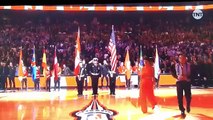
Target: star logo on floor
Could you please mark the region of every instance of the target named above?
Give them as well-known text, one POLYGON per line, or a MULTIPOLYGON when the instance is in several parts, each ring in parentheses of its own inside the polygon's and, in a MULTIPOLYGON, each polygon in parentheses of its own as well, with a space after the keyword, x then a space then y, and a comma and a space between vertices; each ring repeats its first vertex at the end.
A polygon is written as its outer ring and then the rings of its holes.
POLYGON ((76 118, 76 120, 113 120, 113 116, 117 115, 119 113, 114 110, 107 109, 105 106, 101 105, 99 101, 95 98, 97 97, 95 95, 92 101, 91 99, 91 101, 88 106, 87 106, 81 110, 75 111, 69 114, 72 116, 76 118))

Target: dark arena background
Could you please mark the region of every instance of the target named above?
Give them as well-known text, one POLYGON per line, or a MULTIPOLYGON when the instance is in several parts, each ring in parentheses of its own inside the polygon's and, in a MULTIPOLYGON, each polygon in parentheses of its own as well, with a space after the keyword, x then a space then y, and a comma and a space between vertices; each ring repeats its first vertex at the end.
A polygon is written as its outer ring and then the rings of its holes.
MULTIPOLYGON (((182 119, 191 120, 213 120, 213 114, 213 40, 213 2, 205 2, 198 4, 182 3, 170 5, 144 4, 88 5, 32 6, 28 5, 24 6, 0 6, 0 107, 0 119, 3 120, 115 120, 178 120, 182 119), (183 117, 179 111, 176 87, 176 79, 173 75, 173 68, 178 62, 179 54, 185 54, 191 69, 191 76, 190 74, 192 99, 191 104, 191 111, 183 117), (155 75, 154 91, 159 109, 153 109, 148 101, 148 113, 143 113, 139 104, 140 82, 143 81, 139 76, 144 66, 144 58, 152 58, 155 75), (96 59, 101 70, 98 80, 98 95, 93 95, 93 80, 90 73, 91 65, 96 59), (107 77, 103 78, 105 61, 109 66, 114 66, 117 73, 115 84, 115 95, 111 90, 111 79, 107 82, 107 77), (81 85, 75 74, 81 74, 80 63, 87 64, 85 75, 86 76, 83 80, 83 93, 79 94, 78 86, 81 85), (123 65, 126 71, 131 70, 130 85, 126 85, 126 72, 121 71, 123 65), (55 89, 56 78, 60 77, 60 82, 59 89, 55 89), (57 70, 61 70, 61 74, 57 74, 57 70), (47 74, 48 69, 51 73, 47 74)), ((185 96, 183 102, 186 106, 185 96)), ((111 71, 112 67, 105 71, 111 71)))

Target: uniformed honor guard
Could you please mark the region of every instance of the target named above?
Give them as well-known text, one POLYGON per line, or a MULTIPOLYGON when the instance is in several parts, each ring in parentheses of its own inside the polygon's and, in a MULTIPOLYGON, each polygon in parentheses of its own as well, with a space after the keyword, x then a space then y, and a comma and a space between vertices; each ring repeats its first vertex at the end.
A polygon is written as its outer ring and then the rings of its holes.
POLYGON ((98 63, 98 58, 93 58, 91 67, 89 72, 92 80, 92 83, 93 95, 98 95, 98 80, 100 76, 100 71, 101 73, 100 67, 98 63))
POLYGON ((107 83, 107 87, 109 87, 109 72, 108 72, 109 70, 109 66, 106 60, 105 61, 104 59, 103 64, 101 67, 101 87, 103 87, 103 81, 105 77, 107 83))
POLYGON ((86 91, 87 91, 88 85, 88 77, 87 79, 88 73, 88 67, 90 66, 87 65, 85 60, 83 58, 82 63, 82 67, 86 68, 85 69, 84 73, 85 73, 84 79, 85 83, 85 85, 84 86, 86 91))
POLYGON ((79 63, 80 69, 79 75, 77 75, 77 80, 76 78, 78 92, 78 96, 84 95, 83 94, 83 85, 84 81, 86 78, 86 69, 83 65, 82 62, 79 63))
POLYGON ((110 83, 110 95, 115 95, 116 79, 116 78, 118 75, 118 73, 114 71, 109 71, 110 83))

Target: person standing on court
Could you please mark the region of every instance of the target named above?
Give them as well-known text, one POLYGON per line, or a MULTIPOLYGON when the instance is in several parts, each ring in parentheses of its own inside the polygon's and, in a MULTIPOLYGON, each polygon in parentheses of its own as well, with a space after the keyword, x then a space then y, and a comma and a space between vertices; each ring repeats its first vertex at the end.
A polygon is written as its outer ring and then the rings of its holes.
POLYGON ((22 84, 21 88, 23 91, 24 87, 24 85, 27 92, 28 87, 27 83, 28 71, 26 66, 23 66, 23 77, 21 83, 22 84))
POLYGON ((78 96, 84 95, 83 94, 83 86, 86 76, 86 68, 84 67, 82 62, 79 63, 80 69, 80 71, 78 75, 76 76, 76 80, 78 92, 78 96))
POLYGON ((86 63, 85 59, 83 59, 82 62, 82 66, 85 70, 84 81, 85 84, 84 87, 87 92, 88 84, 88 79, 87 81, 88 77, 87 79, 88 73, 88 69, 89 67, 86 63))
POLYGON ((55 64, 57 65, 57 69, 53 72, 57 72, 56 73, 54 73, 58 75, 54 75, 54 91, 56 91, 56 87, 58 86, 58 91, 60 91, 60 87, 61 73, 62 71, 60 65, 59 67, 59 63, 55 64))
POLYGON ((39 92, 40 88, 40 66, 37 66, 36 69, 36 78, 34 86, 35 90, 38 90, 39 92))
POLYGON ((9 65, 8 69, 9 67, 9 74, 8 74, 10 89, 16 90, 15 89, 15 78, 16 68, 14 67, 12 62, 10 62, 9 65))
POLYGON ((185 115, 185 109, 183 105, 183 92, 184 90, 186 100, 186 104, 187 104, 186 108, 188 113, 190 112, 191 96, 191 85, 190 76, 191 72, 190 65, 191 64, 187 63, 187 59, 185 55, 184 54, 180 54, 182 55, 179 55, 179 63, 177 63, 175 67, 177 76, 176 78, 177 78, 176 86, 177 88, 177 96, 179 109, 181 112, 182 117, 186 116, 185 115))
POLYGON ((50 92, 51 92, 51 73, 50 66, 47 66, 46 73, 45 72, 46 76, 46 90, 50 92))
POLYGON ((6 82, 8 76, 9 70, 7 66, 6 65, 5 61, 2 61, 2 66, 0 68, 0 77, 1 85, 1 89, 3 89, 3 92, 6 92, 6 84, 7 80, 6 82))
POLYGON ((93 58, 92 63, 92 65, 90 67, 89 73, 91 77, 92 81, 92 88, 93 92, 92 95, 98 95, 98 82, 101 72, 100 66, 99 66, 98 62, 98 58, 93 58))
POLYGON ((141 109, 143 113, 147 113, 147 99, 150 102, 151 106, 154 111, 158 108, 156 99, 154 95, 154 88, 155 82, 154 71, 153 62, 151 58, 146 57, 145 59, 144 57, 144 67, 142 68, 141 75, 140 89, 139 93, 139 97, 138 102, 141 107, 141 109))
POLYGON ((109 87, 109 71, 108 73, 109 69, 109 66, 106 60, 105 61, 104 59, 103 64, 101 67, 101 88, 103 88, 103 83, 105 78, 106 79, 107 85, 106 87, 109 87))
POLYGON ((109 71, 110 85, 110 95, 115 95, 116 79, 116 78, 118 75, 118 71, 114 71, 113 70, 109 71))

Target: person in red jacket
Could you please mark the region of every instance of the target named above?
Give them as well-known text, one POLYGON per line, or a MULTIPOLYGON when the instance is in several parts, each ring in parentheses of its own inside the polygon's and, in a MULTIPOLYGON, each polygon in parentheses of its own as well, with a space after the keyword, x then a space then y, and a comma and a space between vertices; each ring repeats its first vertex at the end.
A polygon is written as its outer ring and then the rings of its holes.
POLYGON ((58 77, 54 76, 54 91, 56 91, 56 86, 58 89, 58 91, 60 91, 60 87, 61 73, 62 71, 60 66, 59 65, 58 63, 57 66, 58 64, 57 76, 58 77))
POLYGON ((138 101, 140 106, 141 106, 141 109, 143 113, 147 113, 147 100, 149 101, 151 105, 153 110, 157 110, 157 108, 158 108, 156 99, 154 95, 154 85, 155 81, 154 76, 154 67, 152 65, 153 62, 152 61, 150 58, 145 58, 144 62, 145 66, 142 68, 141 75, 140 90, 139 97, 138 101))

